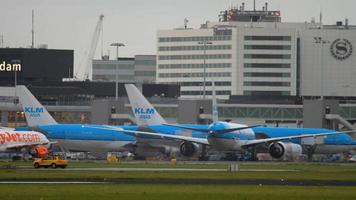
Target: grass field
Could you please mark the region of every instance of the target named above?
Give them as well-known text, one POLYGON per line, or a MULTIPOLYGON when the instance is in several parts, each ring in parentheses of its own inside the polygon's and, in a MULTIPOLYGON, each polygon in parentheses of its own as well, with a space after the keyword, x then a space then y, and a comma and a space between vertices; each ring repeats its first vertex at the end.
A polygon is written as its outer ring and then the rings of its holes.
POLYGON ((90 185, 65 185, 61 184, 47 185, 38 184, 30 185, 9 185, 0 185, 1 199, 4 200, 25 199, 30 200, 34 199, 39 200, 59 200, 68 199, 79 200, 124 199, 128 199, 132 200, 143 199, 147 200, 156 199, 162 200, 171 199, 183 200, 187 199, 202 200, 207 200, 211 199, 218 200, 248 199, 252 200, 256 199, 273 200, 279 199, 283 200, 287 199, 292 200, 311 199, 315 200, 324 199, 356 199, 356 187, 327 187, 275 186, 243 186, 239 185, 235 186, 227 185, 206 185, 202 186, 196 185, 130 185, 114 184, 102 185, 98 184, 90 185))
MULTIPOLYGON (((111 183, 107 184, 0 184, 0 190, 1 200, 10 199, 72 199, 76 200, 85 199, 128 199, 132 200, 139 199, 176 199, 180 200, 189 199, 199 200, 218 199, 274 199, 299 199, 356 199, 356 186, 284 186, 250 185, 186 184, 116 184, 111 183)), ((348 181, 356 181, 356 164, 297 163, 241 163, 241 170, 263 169, 268 170, 274 169, 297 170, 295 171, 270 172, 262 171, 216 172, 215 172, 153 171, 96 171, 84 170, 76 171, 59 169, 37 170, 32 170, 30 162, 11 163, 11 167, 16 166, 13 170, 8 168, 10 163, 0 162, 0 181, 11 180, 52 180, 95 181, 115 179, 142 179, 146 180, 161 179, 191 179, 212 180, 217 179, 222 180, 226 179, 257 180, 325 180, 348 181), (27 167, 28 170, 18 170, 27 167)), ((192 168, 227 169, 227 163, 207 164, 196 163, 192 164, 179 163, 175 166, 168 163, 155 163, 135 162, 123 163, 71 162, 69 168, 103 167, 116 168, 192 168)))

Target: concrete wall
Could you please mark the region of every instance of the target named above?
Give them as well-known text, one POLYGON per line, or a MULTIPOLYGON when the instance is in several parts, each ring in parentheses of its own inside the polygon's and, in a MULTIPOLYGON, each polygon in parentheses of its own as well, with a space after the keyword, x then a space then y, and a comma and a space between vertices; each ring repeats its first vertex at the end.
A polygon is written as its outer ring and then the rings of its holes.
POLYGON ((326 120, 325 119, 326 109, 327 105, 330 109, 330 114, 338 114, 339 108, 339 104, 337 100, 304 100, 303 107, 303 127, 308 128, 331 128, 331 124, 326 120))
POLYGON ((209 98, 209 100, 179 100, 178 107, 178 123, 183 123, 181 124, 188 123, 205 123, 199 119, 199 115, 200 113, 199 111, 201 106, 204 110, 204 114, 211 114, 212 112, 212 102, 209 98))
POLYGON ((125 106, 124 108, 125 100, 122 98, 120 98, 116 101, 112 99, 104 99, 96 100, 92 101, 91 106, 91 123, 96 124, 116 124, 118 123, 112 121, 111 119, 112 109, 113 107, 116 111, 112 114, 117 113, 125 113, 125 106))

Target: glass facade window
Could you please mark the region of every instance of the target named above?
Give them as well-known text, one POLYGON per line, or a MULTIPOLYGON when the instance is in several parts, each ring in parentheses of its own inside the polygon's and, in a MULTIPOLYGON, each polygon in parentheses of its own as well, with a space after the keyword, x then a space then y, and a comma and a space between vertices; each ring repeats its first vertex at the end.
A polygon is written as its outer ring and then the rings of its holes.
POLYGON ((291 46, 289 45, 244 45, 244 49, 261 50, 291 50, 291 46))
MULTIPOLYGON (((116 76, 114 75, 97 75, 93 74, 93 79, 96 80, 114 81, 116 80, 116 76)), ((129 81, 133 81, 134 79, 134 75, 118 75, 118 78, 120 82, 129 81)))
POLYGON ((269 72, 244 72, 244 77, 291 77, 291 74, 289 73, 285 73, 269 72))
MULTIPOLYGON (((204 75, 204 73, 160 73, 158 76, 161 78, 170 78, 189 77, 203 77, 204 75)), ((229 72, 208 72, 210 73, 206 73, 206 77, 231 77, 231 73, 229 72)))
MULTIPOLYGON (((181 91, 181 95, 203 95, 203 91, 181 91)), ((230 95, 231 93, 231 91, 224 90, 222 91, 216 91, 216 95, 230 95)), ((208 95, 212 95, 212 91, 205 91, 205 94, 208 95)))
POLYGON ((274 107, 236 107, 231 106, 227 107, 220 107, 219 110, 219 116, 221 116, 224 118, 250 118, 271 119, 302 119, 303 117, 303 108, 297 107, 299 108, 292 108, 286 107, 288 108, 274 107))
POLYGON ((199 59, 229 59, 231 58, 231 54, 209 54, 207 55, 171 55, 159 56, 158 60, 182 60, 199 59))
POLYGON ((288 96, 290 95, 290 91, 255 91, 245 90, 244 93, 244 95, 252 95, 269 96, 288 96))
MULTIPOLYGON (((161 64, 157 67, 159 67, 159 69, 178 69, 195 68, 204 68, 204 64, 161 64)), ((207 68, 231 68, 231 63, 206 63, 205 66, 207 68)))
POLYGON ((156 65, 156 60, 135 60, 135 65, 156 65))
MULTIPOLYGON (((94 70, 100 69, 101 70, 115 70, 117 65, 115 64, 94 64, 93 67, 94 70)), ((119 64, 118 67, 118 69, 127 69, 132 70, 134 69, 134 65, 132 64, 119 64)))
POLYGON ((154 71, 135 71, 135 76, 155 76, 156 74, 156 72, 154 71))
POLYGON ((214 83, 216 87, 217 86, 231 86, 231 82, 227 81, 220 81, 222 82, 218 81, 214 83))
MULTIPOLYGON (((197 46, 160 46, 158 49, 158 51, 203 51, 204 49, 204 45, 199 45, 197 46)), ((229 50, 232 48, 231 45, 206 45, 205 48, 207 50, 229 50)))
MULTIPOLYGON (((203 84, 203 82, 180 82, 179 84, 182 86, 202 86, 203 84)), ((231 82, 227 81, 217 81, 213 83, 215 84, 213 85, 218 86, 231 86, 231 82)), ((212 82, 206 82, 206 86, 212 86, 212 82)))
MULTIPOLYGON (((181 91, 181 95, 203 95, 203 91, 181 91)), ((211 91, 205 91, 205 94, 208 95, 212 95, 211 91)))
POLYGON ((90 123, 91 118, 90 113, 82 112, 51 112, 52 116, 54 117, 56 121, 64 123, 71 123, 75 122, 86 123, 90 123))
POLYGON ((190 42, 207 41, 222 41, 231 40, 231 35, 216 35, 214 36, 204 36, 186 37, 161 37, 157 40, 160 42, 190 42))
POLYGON ((289 87, 291 85, 290 82, 268 82, 260 81, 256 82, 250 81, 244 81, 244 86, 262 86, 271 87, 275 86, 280 87, 289 87))
POLYGON ((246 54, 245 53, 244 58, 249 59, 290 59, 291 57, 291 55, 289 54, 246 54))
POLYGON ((289 63, 244 63, 244 68, 290 68, 291 64, 289 63))
POLYGON ((260 40, 269 41, 291 41, 291 36, 245 36, 244 39, 247 40, 257 40, 262 41, 260 40))

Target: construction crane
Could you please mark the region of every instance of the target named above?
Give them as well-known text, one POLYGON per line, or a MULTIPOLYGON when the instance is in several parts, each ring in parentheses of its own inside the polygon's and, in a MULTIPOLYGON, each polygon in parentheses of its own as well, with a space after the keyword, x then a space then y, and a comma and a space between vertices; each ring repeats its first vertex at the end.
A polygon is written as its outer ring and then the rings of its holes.
POLYGON ((103 20, 104 16, 102 13, 99 17, 99 21, 98 21, 96 26, 94 32, 91 43, 87 58, 86 64, 84 72, 84 80, 91 80, 92 78, 92 62, 97 46, 100 34, 102 32, 103 26, 103 20))

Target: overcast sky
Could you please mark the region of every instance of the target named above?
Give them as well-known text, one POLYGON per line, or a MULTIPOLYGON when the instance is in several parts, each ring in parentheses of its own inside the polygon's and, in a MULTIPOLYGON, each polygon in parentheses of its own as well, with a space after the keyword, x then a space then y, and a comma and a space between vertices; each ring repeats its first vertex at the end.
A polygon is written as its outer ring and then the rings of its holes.
MULTIPOLYGON (((241 5, 242 1, 246 3, 246 9, 253 9, 253 0, 238 1, 226 0, 0 0, 0 33, 4 38, 4 46, 17 47, 28 47, 31 43, 31 10, 35 9, 35 44, 48 44, 49 48, 62 49, 75 49, 75 66, 81 66, 85 61, 85 56, 89 47, 94 30, 100 14, 104 14, 104 54, 111 50, 111 55, 114 56, 115 50, 108 45, 113 42, 120 42, 125 43, 126 47, 120 49, 120 56, 132 56, 142 54, 156 54, 156 30, 161 29, 171 29, 183 26, 184 17, 189 20, 188 27, 197 28, 206 21, 217 21, 219 12, 227 9, 232 5, 241 5)), ((322 10, 324 24, 333 24, 337 21, 343 21, 347 17, 351 25, 356 24, 356 0, 256 0, 256 7, 261 9, 265 2, 269 2, 269 10, 280 10, 282 15, 282 22, 299 22, 310 21, 313 16, 317 21, 322 10)), ((101 45, 99 41, 96 57, 100 56, 101 45)))

